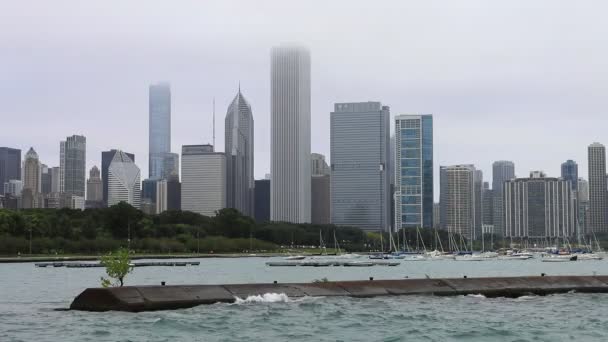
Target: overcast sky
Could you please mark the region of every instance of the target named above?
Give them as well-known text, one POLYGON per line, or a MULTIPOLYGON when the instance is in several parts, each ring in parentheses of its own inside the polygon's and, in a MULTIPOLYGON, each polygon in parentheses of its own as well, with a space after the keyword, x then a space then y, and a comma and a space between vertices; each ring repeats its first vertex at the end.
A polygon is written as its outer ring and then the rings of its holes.
MULTIPOLYGON (((143 177, 147 176, 148 130, 148 84, 168 80, 172 88, 172 150, 179 153, 183 144, 207 143, 212 141, 212 98, 216 98, 217 132, 217 151, 224 150, 224 116, 240 82, 242 91, 251 104, 255 122, 255 178, 260 178, 270 171, 270 149, 270 47, 291 41, 310 47, 312 60, 312 151, 329 156, 329 114, 335 102, 379 101, 391 107, 391 114, 426 113, 434 114, 434 157, 437 175, 439 165, 471 163, 484 171, 484 180, 491 180, 491 162, 501 159, 514 160, 518 177, 527 175, 530 170, 543 170, 551 176, 559 176, 559 164, 568 158, 579 162, 579 174, 587 178, 586 147, 594 141, 608 143, 607 125, 608 91, 608 1, 542 1, 472 1, 352 1, 262 1, 154 1, 146 0, 50 1, 0 1, 0 146, 37 149, 42 162, 52 166, 59 165, 59 141, 74 133, 87 136, 87 168, 100 164, 100 151, 116 147, 135 154, 143 177)), ((434 193, 438 194, 438 176, 434 193)))

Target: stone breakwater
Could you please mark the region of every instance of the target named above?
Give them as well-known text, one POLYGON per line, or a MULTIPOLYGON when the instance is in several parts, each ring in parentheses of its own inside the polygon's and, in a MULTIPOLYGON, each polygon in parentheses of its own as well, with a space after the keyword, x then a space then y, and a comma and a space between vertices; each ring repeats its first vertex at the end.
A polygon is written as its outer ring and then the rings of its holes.
POLYGON ((527 295, 542 295, 571 292, 608 293, 608 276, 530 276, 524 277, 451 278, 387 280, 341 281, 333 282, 249 284, 150 286, 130 286, 110 288, 88 288, 76 297, 70 306, 71 310, 96 311, 121 311, 136 312, 188 308, 200 305, 219 303, 234 303, 237 299, 273 293, 285 295, 290 298, 330 296, 365 297, 408 295, 425 295, 448 296, 474 294, 479 294, 489 297, 517 297, 527 295))

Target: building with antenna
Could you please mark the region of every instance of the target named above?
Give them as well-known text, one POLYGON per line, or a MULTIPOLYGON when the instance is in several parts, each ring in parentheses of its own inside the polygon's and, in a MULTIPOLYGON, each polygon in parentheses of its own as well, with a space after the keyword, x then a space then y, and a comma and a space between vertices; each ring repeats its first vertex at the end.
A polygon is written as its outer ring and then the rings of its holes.
POLYGON ((226 207, 239 210, 243 214, 252 217, 254 216, 254 189, 255 185, 254 180, 254 122, 252 114, 251 107, 242 94, 239 86, 238 92, 228 108, 225 120, 225 143, 226 165, 226 207))

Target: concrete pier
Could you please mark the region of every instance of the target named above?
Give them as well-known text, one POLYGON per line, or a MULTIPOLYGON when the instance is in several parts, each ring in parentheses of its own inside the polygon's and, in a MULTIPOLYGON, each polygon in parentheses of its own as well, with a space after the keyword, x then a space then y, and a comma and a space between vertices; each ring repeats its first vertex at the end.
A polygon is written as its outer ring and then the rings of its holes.
POLYGON ((237 297, 242 298, 269 293, 282 293, 293 299, 306 296, 334 296, 367 297, 399 295, 432 295, 445 296, 475 294, 480 294, 490 297, 517 297, 525 295, 545 295, 555 293, 563 293, 571 291, 592 293, 608 293, 608 276, 536 276, 530 277, 455 278, 348 281, 308 283, 204 285, 148 286, 130 286, 111 288, 88 288, 75 298, 70 307, 73 310, 96 311, 123 311, 134 312, 188 308, 203 304, 226 303, 234 303, 237 297))

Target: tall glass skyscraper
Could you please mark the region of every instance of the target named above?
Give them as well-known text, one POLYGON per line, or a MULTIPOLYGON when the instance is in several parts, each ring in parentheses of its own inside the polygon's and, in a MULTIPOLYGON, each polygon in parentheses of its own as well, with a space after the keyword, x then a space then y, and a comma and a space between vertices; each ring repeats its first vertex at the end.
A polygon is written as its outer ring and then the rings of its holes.
POLYGON ((604 145, 596 142, 592 144, 588 148, 588 172, 589 194, 589 217, 587 227, 589 231, 585 233, 601 233, 607 231, 607 200, 606 163, 606 153, 604 145))
POLYGON ((433 228, 433 122, 432 115, 398 115, 395 120, 395 229, 413 227, 433 228))
POLYGON ((331 222, 337 225, 352 226, 371 231, 387 230, 390 225, 390 187, 387 166, 389 161, 390 127, 390 108, 378 102, 362 102, 358 103, 336 103, 330 117, 331 209, 331 222))
POLYGON ((4 194, 3 185, 11 180, 21 180, 21 150, 12 148, 4 147, 0 147, 0 194, 4 194))
POLYGON ((225 119, 225 143, 226 165, 226 206, 229 208, 235 208, 245 215, 253 217, 254 213, 254 175, 253 171, 254 155, 254 122, 250 105, 243 96, 239 86, 239 90, 229 107, 225 119))
POLYGON ((578 186, 578 166, 576 162, 572 160, 568 160, 561 164, 561 178, 566 181, 570 181, 571 186, 572 190, 577 190, 578 186))
POLYGON ((170 85, 167 83, 161 83, 150 85, 149 90, 149 179, 161 179, 164 173, 163 171, 165 163, 165 154, 170 153, 171 147, 171 98, 170 85))
POLYGON ((74 135, 66 138, 66 140, 60 143, 60 192, 63 193, 83 197, 85 196, 86 180, 86 137, 79 135, 74 135))

